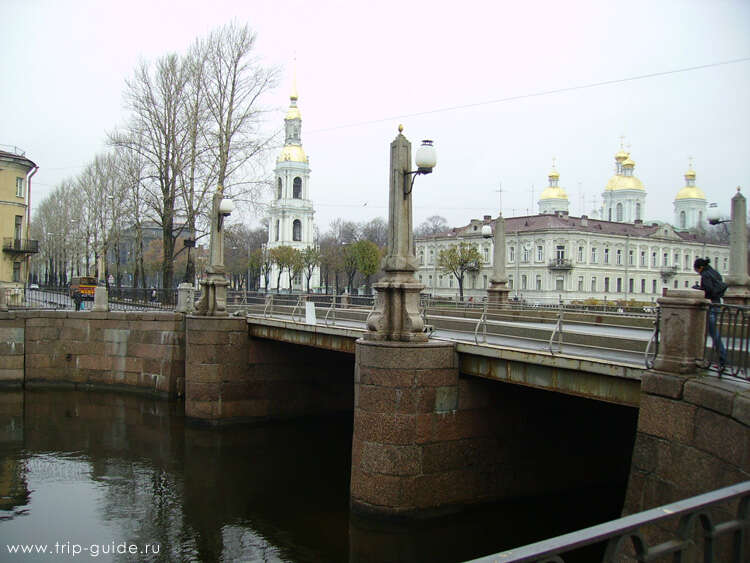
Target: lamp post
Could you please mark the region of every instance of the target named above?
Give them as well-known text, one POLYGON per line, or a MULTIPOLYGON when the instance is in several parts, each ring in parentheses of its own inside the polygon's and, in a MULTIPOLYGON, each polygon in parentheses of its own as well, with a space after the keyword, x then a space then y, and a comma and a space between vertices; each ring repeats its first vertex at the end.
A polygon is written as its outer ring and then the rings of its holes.
POLYGON ((223 197, 223 187, 219 185, 213 197, 210 238, 210 262, 206 271, 207 277, 201 281, 202 291, 201 299, 196 305, 196 313, 203 316, 224 316, 228 314, 226 308, 226 297, 227 287, 229 283, 226 279, 224 261, 224 231, 223 227, 224 221, 234 210, 234 206, 231 200, 223 197))
POLYGON ((413 253, 412 204, 411 194, 416 176, 431 173, 436 163, 436 156, 432 141, 424 140, 416 153, 417 170, 411 171, 411 144, 402 134, 403 126, 399 125, 399 133, 390 146, 388 249, 382 263, 384 277, 372 287, 376 290, 376 306, 367 320, 368 333, 363 337, 368 340, 415 342, 427 342, 427 336, 423 331, 424 324, 419 312, 419 295, 424 286, 416 280, 414 273, 417 269, 417 261, 413 253))
MULTIPOLYGON (((510 289, 508 287, 508 279, 506 273, 505 229, 504 219, 500 211, 494 225, 493 256, 493 273, 490 278, 490 286, 487 290, 487 298, 490 303, 502 304, 507 302, 510 289)), ((486 238, 493 236, 492 230, 489 225, 484 225, 482 231, 482 235, 486 238)))
POLYGON ((730 223, 730 249, 729 274, 725 277, 728 287, 724 297, 725 302, 737 305, 748 305, 750 301, 750 277, 747 272, 748 263, 747 214, 747 203, 738 186, 737 191, 731 202, 731 218, 727 220, 720 217, 718 208, 715 203, 710 204, 707 211, 707 219, 710 224, 715 225, 723 223, 730 223))

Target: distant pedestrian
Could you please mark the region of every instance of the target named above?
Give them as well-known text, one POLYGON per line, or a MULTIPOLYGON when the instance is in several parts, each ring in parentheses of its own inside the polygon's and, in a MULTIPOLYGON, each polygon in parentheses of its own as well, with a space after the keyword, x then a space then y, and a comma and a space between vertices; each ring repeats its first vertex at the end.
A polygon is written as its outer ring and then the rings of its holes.
POLYGON ((151 301, 156 301, 157 293, 156 289, 153 287, 152 287, 150 295, 151 299, 151 301))
POLYGON ((694 263, 694 270, 701 275, 700 283, 692 287, 703 290, 705 297, 711 301, 710 309, 708 319, 708 330, 715 347, 719 351, 720 369, 725 366, 727 358, 727 351, 721 339, 716 320, 721 300, 728 286, 723 281, 721 274, 710 266, 710 259, 706 258, 697 258, 694 263))
POLYGON ((81 291, 75 290, 73 294, 73 299, 75 306, 75 311, 79 311, 81 310, 82 300, 82 296, 80 292, 81 291))

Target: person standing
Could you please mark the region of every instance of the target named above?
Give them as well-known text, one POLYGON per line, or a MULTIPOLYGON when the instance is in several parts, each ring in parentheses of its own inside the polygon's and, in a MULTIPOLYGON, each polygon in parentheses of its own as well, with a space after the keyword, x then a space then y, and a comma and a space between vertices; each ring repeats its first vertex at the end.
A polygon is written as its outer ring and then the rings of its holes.
POLYGON ((82 300, 82 296, 79 290, 75 290, 73 294, 73 299, 75 306, 75 311, 80 311, 81 309, 82 300))
POLYGON ((721 339, 716 321, 722 297, 727 289, 727 285, 723 281, 721 274, 710 266, 710 259, 706 258, 697 258, 694 263, 694 269, 701 277, 700 283, 693 287, 703 290, 706 298, 710 300, 711 304, 708 317, 708 330, 713 342, 714 348, 718 350, 719 354, 719 363, 720 369, 723 369, 727 360, 727 351, 721 339))

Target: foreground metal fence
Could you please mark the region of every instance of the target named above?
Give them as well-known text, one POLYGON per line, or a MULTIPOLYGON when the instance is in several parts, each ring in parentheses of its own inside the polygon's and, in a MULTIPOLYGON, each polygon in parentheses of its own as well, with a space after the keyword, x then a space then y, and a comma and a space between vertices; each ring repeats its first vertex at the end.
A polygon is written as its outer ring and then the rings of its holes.
POLYGON ((564 563, 563 555, 587 546, 600 545, 604 550, 603 563, 611 563, 627 560, 643 562, 650 561, 686 561, 689 554, 701 553, 703 563, 743 563, 747 561, 747 544, 750 531, 750 480, 738 484, 567 534, 478 559, 471 563, 507 562, 564 563), (649 546, 642 528, 659 525, 660 530, 672 529, 671 539, 657 545, 649 546), (727 514, 732 503, 737 506, 734 518, 718 523, 715 509, 722 509, 727 514), (726 538, 724 545, 718 546, 717 540, 726 538))

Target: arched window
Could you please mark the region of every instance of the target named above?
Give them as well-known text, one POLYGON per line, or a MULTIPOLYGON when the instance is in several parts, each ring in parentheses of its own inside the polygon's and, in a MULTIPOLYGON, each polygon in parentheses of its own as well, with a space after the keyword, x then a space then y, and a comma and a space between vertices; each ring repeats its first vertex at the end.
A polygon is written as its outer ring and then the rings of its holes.
POLYGON ((277 180, 277 199, 281 199, 282 197, 282 180, 283 179, 279 178, 277 180))
POLYGON ((636 220, 641 220, 641 205, 640 203, 636 203, 635 212, 636 216, 635 217, 636 220))
POLYGON ((293 221, 293 240, 296 241, 301 241, 301 221, 297 219, 293 221))
POLYGON ((682 229, 686 228, 686 215, 685 211, 681 211, 679 220, 680 226, 682 229))
POLYGON ((618 203, 616 207, 616 221, 618 222, 622 222, 623 220, 623 208, 622 203, 618 203))
POLYGON ((302 181, 300 177, 295 177, 293 181, 293 198, 297 199, 301 199, 302 197, 302 181))
POLYGON ((279 241, 280 229, 280 222, 281 221, 277 220, 275 226, 275 241, 279 241))

